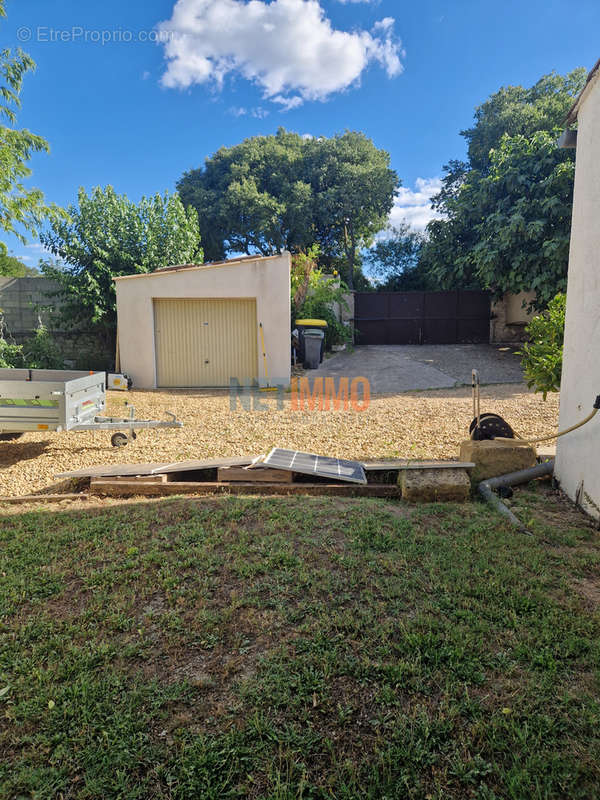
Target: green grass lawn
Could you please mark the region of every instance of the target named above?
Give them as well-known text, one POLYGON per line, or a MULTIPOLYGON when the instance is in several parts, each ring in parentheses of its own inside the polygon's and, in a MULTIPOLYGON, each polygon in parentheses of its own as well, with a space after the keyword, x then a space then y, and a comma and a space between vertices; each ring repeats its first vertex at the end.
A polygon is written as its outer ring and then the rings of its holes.
POLYGON ((390 798, 591 798, 600 796, 599 612, 600 592, 600 537, 589 521, 542 486, 515 495, 520 515, 531 527, 533 538, 516 533, 481 504, 408 507, 383 501, 318 498, 226 498, 109 504, 84 510, 7 512, 0 517, 0 797, 5 798, 390 798))

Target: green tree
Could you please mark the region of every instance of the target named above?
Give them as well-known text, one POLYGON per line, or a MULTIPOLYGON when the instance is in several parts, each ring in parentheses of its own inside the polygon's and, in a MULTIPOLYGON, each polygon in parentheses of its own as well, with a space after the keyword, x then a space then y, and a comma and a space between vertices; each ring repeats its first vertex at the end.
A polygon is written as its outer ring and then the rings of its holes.
POLYGON ((59 259, 59 265, 48 262, 42 265, 43 274, 59 282, 64 304, 61 311, 64 323, 77 330, 96 331, 112 353, 114 347, 116 332, 116 298, 113 277, 145 273, 167 265, 202 262, 197 214, 192 208, 185 210, 178 196, 166 194, 143 199, 137 205, 109 186, 104 189, 97 187, 88 196, 83 188, 79 190, 78 207, 69 206, 67 219, 53 219, 49 230, 40 237, 46 248, 59 259))
POLYGON ((0 251, 0 276, 5 277, 39 277, 41 273, 36 268, 30 267, 25 264, 16 257, 9 253, 0 251))
POLYGON ((437 288, 432 275, 421 268, 419 264, 419 260, 424 241, 424 236, 406 223, 402 223, 398 226, 390 229, 385 237, 378 240, 365 254, 364 259, 369 267, 369 272, 375 280, 378 290, 383 291, 432 290, 437 288))
POLYGON ((199 213, 202 238, 207 258, 214 260, 232 252, 257 253, 270 255, 286 249, 296 254, 318 244, 324 265, 343 267, 349 285, 353 283, 354 272, 359 266, 359 253, 386 224, 399 181, 389 162, 389 155, 361 133, 348 132, 329 138, 305 138, 280 128, 276 135, 249 138, 231 148, 222 148, 206 160, 204 167, 185 173, 176 186, 184 204, 193 206, 199 213))
POLYGON ((574 152, 556 149, 555 142, 569 108, 585 82, 586 70, 578 69, 564 76, 552 73, 543 77, 532 87, 503 87, 475 110, 475 125, 461 133, 468 143, 468 162, 452 161, 446 166, 442 190, 433 200, 433 207, 445 216, 428 224, 427 241, 421 253, 421 264, 443 288, 484 288, 499 292, 535 288, 541 307, 563 287, 567 268, 567 243, 570 235, 570 208, 572 196, 574 152))
POLYGON ((360 270, 359 253, 373 243, 375 235, 386 227, 399 181, 396 173, 391 169, 389 155, 386 151, 377 149, 371 140, 361 133, 348 132, 344 134, 327 139, 310 139, 308 144, 310 172, 314 198, 314 216, 315 238, 326 261, 333 266, 342 259, 345 281, 349 289, 353 289, 355 272, 360 270))
POLYGON ((478 183, 477 201, 483 218, 476 227, 477 241, 467 259, 483 286, 494 290, 497 294, 533 290, 536 294, 536 306, 544 308, 558 291, 566 291, 575 162, 572 151, 556 148, 556 135, 541 131, 529 138, 523 135, 505 136, 497 149, 491 150, 491 169, 478 183))
POLYGON ((490 151, 498 146, 505 133, 511 136, 521 135, 528 138, 538 131, 551 131, 563 125, 566 115, 574 100, 585 84, 588 71, 583 68, 578 68, 563 76, 553 72, 542 77, 532 87, 512 86, 502 87, 482 104, 475 109, 475 125, 461 132, 468 144, 468 167, 485 173, 491 165, 490 151))
MULTIPOLYGON (((42 137, 24 129, 16 129, 17 113, 21 106, 20 96, 25 75, 36 68, 32 58, 21 50, 1 49, 0 54, 0 120, 8 121, 8 125, 0 125, 0 230, 14 235, 22 241, 26 241, 25 232, 34 234, 46 217, 58 213, 56 207, 45 203, 43 193, 38 189, 26 189, 24 182, 32 173, 28 163, 35 153, 49 152, 49 145, 42 137)), ((7 246, 0 241, 0 255, 7 255, 7 246)), ((3 0, 0 0, 0 17, 6 16, 3 0)))

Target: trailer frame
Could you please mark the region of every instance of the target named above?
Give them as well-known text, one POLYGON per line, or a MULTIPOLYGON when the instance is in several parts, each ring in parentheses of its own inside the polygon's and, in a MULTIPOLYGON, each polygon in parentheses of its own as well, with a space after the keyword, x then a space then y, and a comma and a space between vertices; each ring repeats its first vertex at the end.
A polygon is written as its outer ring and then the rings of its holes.
POLYGON ((127 444, 127 435, 123 441, 123 431, 135 439, 137 430, 157 428, 181 428, 184 424, 177 420, 175 414, 166 411, 168 419, 164 420, 135 419, 135 406, 125 403, 129 410, 129 417, 109 417, 102 414, 106 405, 106 373, 64 370, 47 370, 2 368, 0 372, 0 434, 18 434, 30 431, 88 431, 101 430, 122 432, 112 437, 113 446, 127 444))

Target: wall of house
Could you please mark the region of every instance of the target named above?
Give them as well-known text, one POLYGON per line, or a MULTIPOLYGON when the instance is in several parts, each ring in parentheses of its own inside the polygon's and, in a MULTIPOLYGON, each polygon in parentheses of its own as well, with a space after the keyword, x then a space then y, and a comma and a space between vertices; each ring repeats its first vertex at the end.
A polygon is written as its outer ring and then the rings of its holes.
POLYGON ((528 312, 528 308, 531 302, 535 297, 535 292, 522 292, 517 294, 508 293, 492 304, 491 312, 492 316, 490 326, 490 343, 518 343, 526 340, 525 327, 532 317, 528 312))
MULTIPOLYGON (((589 84, 582 98, 578 116, 577 153, 568 282, 565 339, 560 404, 560 429, 568 427, 585 417, 591 410, 596 396, 600 394, 600 98, 600 80, 598 75, 589 84)), ((584 427, 558 440, 555 473, 563 490, 593 516, 600 517, 600 416, 584 427)))
MULTIPOLYGON (((135 386, 139 388, 156 388, 154 337, 153 298, 256 298, 258 322, 263 322, 269 382, 281 381, 287 386, 290 382, 290 270, 291 260, 288 252, 281 255, 212 266, 208 265, 193 269, 120 278, 116 280, 119 345, 122 370, 132 377, 135 386)), ((257 324, 258 377, 261 385, 267 384, 257 324)))

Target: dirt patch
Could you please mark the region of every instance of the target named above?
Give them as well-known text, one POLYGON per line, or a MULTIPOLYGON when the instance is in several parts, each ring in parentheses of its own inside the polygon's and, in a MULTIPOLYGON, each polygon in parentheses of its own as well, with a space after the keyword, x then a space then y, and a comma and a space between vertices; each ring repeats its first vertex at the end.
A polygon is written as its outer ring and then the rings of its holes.
POLYGON ((584 578, 573 582, 573 587, 581 596, 585 598, 592 607, 597 608, 600 606, 600 577, 596 577, 592 578, 584 578))

